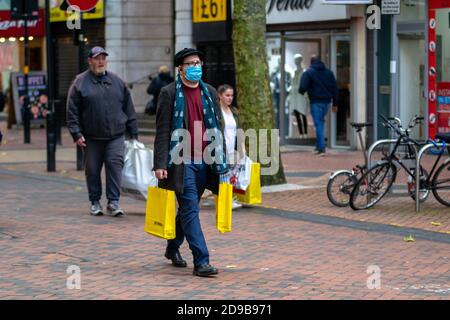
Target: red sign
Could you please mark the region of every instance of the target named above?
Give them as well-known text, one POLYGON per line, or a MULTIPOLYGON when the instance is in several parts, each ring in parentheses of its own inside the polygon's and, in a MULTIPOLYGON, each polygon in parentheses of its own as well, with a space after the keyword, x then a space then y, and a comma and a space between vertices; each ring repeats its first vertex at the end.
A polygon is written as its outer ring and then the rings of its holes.
MULTIPOLYGON (((15 20, 11 19, 10 11, 0 11, 0 37, 20 37, 24 36, 24 30, 25 20, 15 20)), ((41 37, 45 36, 45 24, 44 11, 42 8, 39 12, 39 18, 35 20, 28 20, 28 36, 41 37)))
MULTIPOLYGON (((438 124, 436 120, 437 120, 436 110, 437 108, 436 93, 437 86, 436 81, 436 70, 437 66, 436 47, 436 14, 435 10, 429 10, 428 20, 428 64, 429 68, 428 73, 428 90, 429 88, 428 97, 428 134, 429 138, 434 138, 437 131, 438 124)), ((437 95, 439 96, 439 92, 437 95)))
POLYGON ((92 10, 97 4, 99 0, 67 0, 68 4, 72 6, 76 6, 79 7, 81 12, 84 12, 92 10))
POLYGON ((447 8, 450 7, 450 0, 429 0, 429 8, 430 10, 433 9, 447 8))
POLYGON ((441 82, 437 84, 438 92, 438 105, 437 112, 438 124, 437 133, 446 133, 450 132, 450 82, 441 82))

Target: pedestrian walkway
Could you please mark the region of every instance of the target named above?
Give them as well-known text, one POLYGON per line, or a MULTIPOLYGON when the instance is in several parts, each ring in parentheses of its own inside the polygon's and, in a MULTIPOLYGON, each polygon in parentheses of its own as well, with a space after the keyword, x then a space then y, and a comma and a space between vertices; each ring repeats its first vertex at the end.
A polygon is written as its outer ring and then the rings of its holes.
POLYGON ((181 253, 188 262, 188 268, 175 268, 163 256, 166 241, 146 234, 144 230, 143 202, 127 198, 123 198, 123 206, 129 214, 124 218, 92 217, 87 212, 86 189, 73 181, 57 177, 28 176, 0 172, 0 188, 2 195, 0 212, 0 299, 180 299, 184 300, 255 299, 450 299, 449 238, 434 232, 422 232, 422 237, 413 242, 404 242, 402 233, 382 226, 366 223, 356 224, 329 218, 317 219, 318 215, 292 214, 280 210, 245 208, 233 213, 233 232, 220 234, 215 228, 215 213, 208 209, 202 210, 201 219, 211 256, 211 263, 221 271, 216 278, 201 278, 192 276, 192 257, 186 243, 181 247, 181 253))
MULTIPOLYGON (((233 232, 221 235, 214 227, 215 215, 211 207, 204 207, 201 214, 211 254, 211 263, 222 271, 216 279, 201 279, 192 276, 190 252, 185 244, 181 252, 190 264, 188 269, 174 269, 163 256, 164 241, 143 233, 145 202, 123 197, 122 203, 128 214, 123 220, 106 217, 95 218, 88 215, 87 193, 84 180, 84 172, 76 170, 76 152, 70 136, 63 130, 62 145, 58 146, 56 172, 46 172, 45 129, 32 129, 32 145, 23 145, 22 130, 7 130, 0 121, 7 143, 0 147, 0 187, 3 193, 0 208, 0 267, 2 274, 0 281, 0 299, 40 298, 45 299, 323 299, 388 299, 393 298, 450 299, 450 258, 450 210, 429 199, 420 213, 414 213, 414 201, 404 196, 387 198, 372 210, 355 212, 348 208, 334 208, 326 199, 325 188, 330 172, 363 161, 360 152, 331 149, 325 157, 317 158, 310 147, 282 147, 282 160, 290 189, 286 191, 264 193, 262 206, 237 209, 233 214, 233 232), (79 267, 82 274, 81 290, 71 290, 66 288, 67 270, 71 266, 79 267), (368 270, 371 266, 380 267, 382 276, 382 286, 379 290, 367 288, 368 270)), ((149 147, 153 148, 153 137, 145 136, 140 139, 149 147)), ((283 191, 287 186, 275 186, 283 191)))
MULTIPOLYGON (((351 169, 354 164, 363 162, 363 157, 359 151, 344 150, 329 150, 325 157, 317 157, 312 153, 313 147, 283 146, 281 150, 284 169, 289 185, 271 187, 272 192, 264 194, 262 207, 274 208, 291 212, 308 213, 357 221, 364 221, 383 224, 400 228, 410 228, 450 234, 450 208, 442 206, 430 195, 419 213, 415 213, 415 203, 410 197, 396 193, 383 199, 373 209, 355 212, 349 208, 337 208, 330 204, 326 195, 326 184, 331 173, 336 170, 343 169, 351 169), (276 192, 277 188, 286 191, 276 192)), ((76 151, 70 135, 63 128, 62 137, 62 146, 58 147, 56 155, 56 172, 47 172, 45 136, 45 129, 32 129, 32 148, 23 144, 22 130, 6 130, 5 123, 0 122, 0 127, 4 131, 6 144, 0 147, 0 170, 5 170, 78 180, 84 182, 84 171, 76 171, 76 151)), ((153 148, 153 136, 141 136, 141 140, 146 146, 153 148)), ((399 175, 397 189, 402 190, 406 184, 406 178, 399 175)), ((140 214, 145 214, 142 208, 140 214)))

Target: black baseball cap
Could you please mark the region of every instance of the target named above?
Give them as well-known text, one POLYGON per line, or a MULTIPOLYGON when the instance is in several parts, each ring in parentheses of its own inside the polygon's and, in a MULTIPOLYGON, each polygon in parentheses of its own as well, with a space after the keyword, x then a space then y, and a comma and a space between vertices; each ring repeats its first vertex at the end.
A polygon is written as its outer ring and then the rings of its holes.
POLYGON ((198 55, 202 61, 204 57, 204 53, 196 49, 192 48, 184 48, 184 49, 175 54, 174 61, 176 67, 181 65, 183 62, 184 58, 185 58, 191 55, 198 55))
POLYGON ((90 58, 94 58, 101 54, 103 54, 107 56, 109 55, 104 48, 100 47, 101 46, 96 46, 92 48, 91 48, 88 54, 89 59, 90 58))

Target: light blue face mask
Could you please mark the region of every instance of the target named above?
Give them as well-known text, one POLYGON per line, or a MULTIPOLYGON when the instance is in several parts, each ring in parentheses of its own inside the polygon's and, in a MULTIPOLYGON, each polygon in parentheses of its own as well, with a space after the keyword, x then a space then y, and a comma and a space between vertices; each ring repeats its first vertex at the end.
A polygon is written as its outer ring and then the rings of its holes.
POLYGON ((202 76, 202 67, 200 66, 188 66, 186 69, 186 74, 185 76, 188 81, 192 81, 195 82, 200 80, 202 76))

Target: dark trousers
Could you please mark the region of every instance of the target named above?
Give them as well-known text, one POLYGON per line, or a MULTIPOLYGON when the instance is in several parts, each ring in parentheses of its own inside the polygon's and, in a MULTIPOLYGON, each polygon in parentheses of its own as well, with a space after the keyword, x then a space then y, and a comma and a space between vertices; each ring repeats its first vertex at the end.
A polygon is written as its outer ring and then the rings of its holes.
POLYGON ((294 110, 294 114, 295 114, 298 126, 299 132, 300 135, 307 134, 307 130, 308 126, 307 119, 305 115, 296 110, 294 110))
POLYGON ((205 239, 202 231, 199 216, 200 207, 199 203, 206 186, 208 166, 204 163, 200 164, 184 164, 184 192, 176 194, 179 206, 176 221, 176 238, 168 241, 167 250, 170 253, 176 252, 183 243, 185 236, 193 255, 194 265, 209 264, 209 254, 205 239))
POLYGON ((106 185, 106 194, 108 202, 119 201, 120 195, 120 188, 122 171, 124 164, 124 136, 111 140, 99 140, 87 139, 85 151, 85 171, 87 186, 89 194, 89 199, 91 202, 96 201, 100 201, 102 194, 102 188, 101 173, 103 165, 105 165, 106 185))

